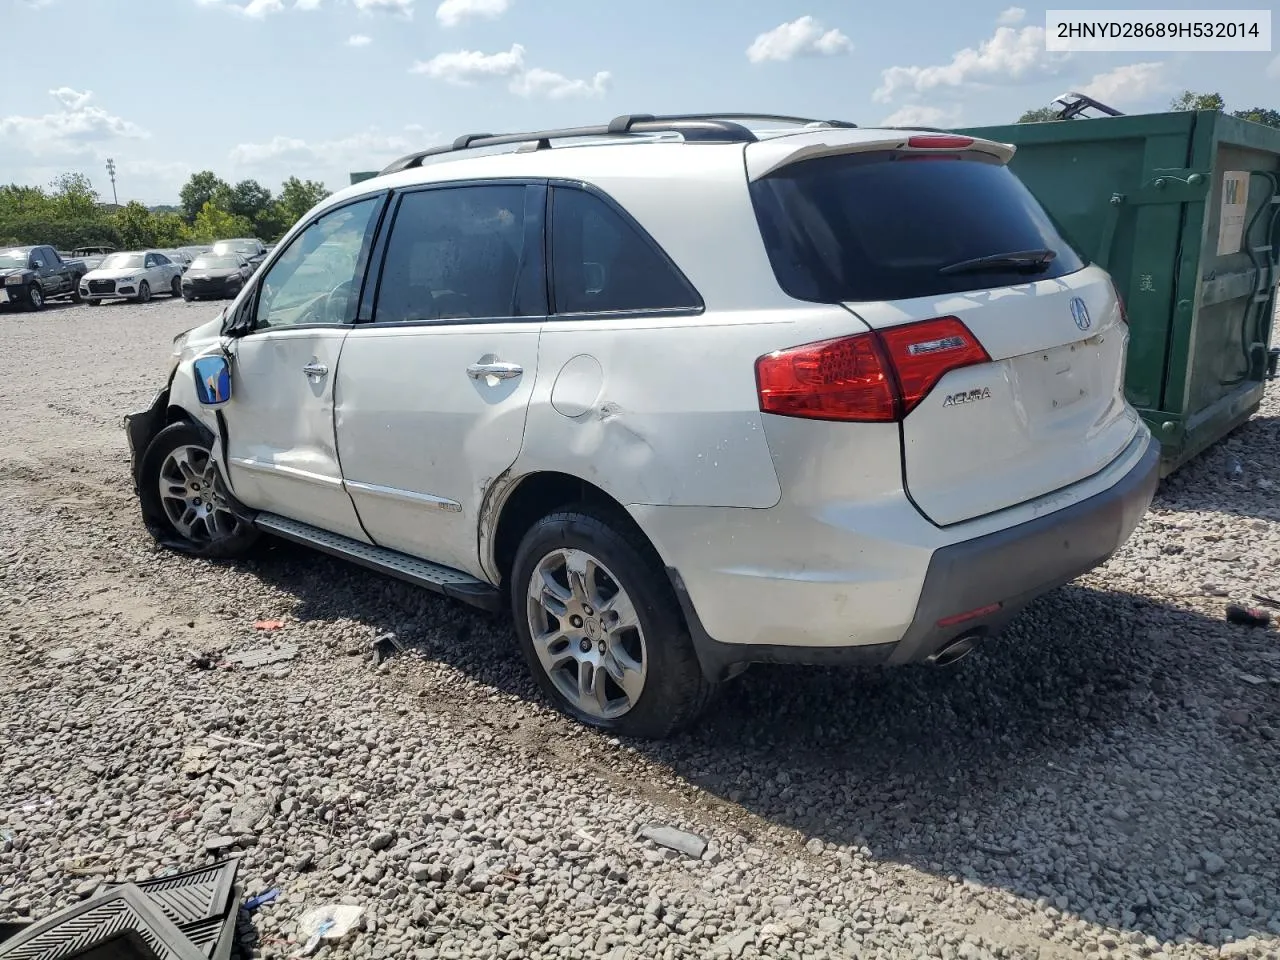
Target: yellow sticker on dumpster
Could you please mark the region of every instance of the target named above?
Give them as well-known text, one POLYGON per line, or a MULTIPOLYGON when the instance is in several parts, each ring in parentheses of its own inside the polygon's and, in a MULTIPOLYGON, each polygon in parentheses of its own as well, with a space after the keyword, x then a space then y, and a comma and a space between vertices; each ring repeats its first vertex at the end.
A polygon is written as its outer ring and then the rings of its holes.
POLYGON ((1224 175, 1218 238, 1217 255, 1222 256, 1239 252, 1242 244, 1249 186, 1249 176, 1248 172, 1226 171, 1224 175))

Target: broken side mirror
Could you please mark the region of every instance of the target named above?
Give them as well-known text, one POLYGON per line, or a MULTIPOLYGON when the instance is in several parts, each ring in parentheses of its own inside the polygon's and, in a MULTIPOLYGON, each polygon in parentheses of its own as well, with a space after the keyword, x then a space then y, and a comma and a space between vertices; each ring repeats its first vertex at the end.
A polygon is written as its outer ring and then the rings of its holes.
POLYGON ((193 364, 193 374, 198 399, 201 405, 208 407, 218 407, 226 404, 231 398, 232 389, 229 357, 221 353, 197 358, 193 364))

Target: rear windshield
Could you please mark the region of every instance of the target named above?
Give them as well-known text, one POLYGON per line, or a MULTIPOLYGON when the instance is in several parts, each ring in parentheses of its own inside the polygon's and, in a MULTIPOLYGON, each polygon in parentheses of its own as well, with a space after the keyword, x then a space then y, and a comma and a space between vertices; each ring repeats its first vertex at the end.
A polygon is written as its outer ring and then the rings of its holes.
POLYGON ((1060 277, 1082 269, 1085 263, 1023 184, 999 161, 965 157, 910 159, 910 154, 876 153, 818 158, 790 165, 751 184, 752 202, 779 286, 796 299, 825 303, 894 300, 998 287, 1060 277), (1055 257, 1033 274, 1015 267, 939 272, 981 257, 1050 250, 1055 257))

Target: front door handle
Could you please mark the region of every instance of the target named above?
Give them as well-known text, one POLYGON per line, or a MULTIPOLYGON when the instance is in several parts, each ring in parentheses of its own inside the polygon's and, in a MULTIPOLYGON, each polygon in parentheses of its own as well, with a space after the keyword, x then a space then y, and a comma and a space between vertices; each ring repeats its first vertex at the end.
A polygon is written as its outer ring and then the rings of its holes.
POLYGON ((328 371, 327 365, 313 360, 305 365, 302 369, 305 375, 311 378, 321 378, 327 375, 328 371))
POLYGON ((489 362, 473 363, 467 367, 467 373, 472 379, 479 380, 489 377, 493 377, 500 380, 511 379, 522 375, 523 369, 521 365, 508 362, 495 361, 489 362))

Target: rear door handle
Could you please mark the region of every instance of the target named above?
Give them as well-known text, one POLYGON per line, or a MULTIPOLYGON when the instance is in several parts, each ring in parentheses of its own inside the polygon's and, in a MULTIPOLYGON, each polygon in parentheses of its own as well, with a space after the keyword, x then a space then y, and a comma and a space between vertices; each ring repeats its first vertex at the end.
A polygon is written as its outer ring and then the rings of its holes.
POLYGON ((479 380, 489 377, 493 377, 500 380, 511 379, 522 375, 523 369, 521 365, 514 363, 496 361, 492 362, 474 363, 467 367, 467 373, 472 379, 479 380))
POLYGON ((328 372, 328 366, 317 361, 311 361, 302 368, 304 374, 310 378, 320 378, 326 376, 328 372))

